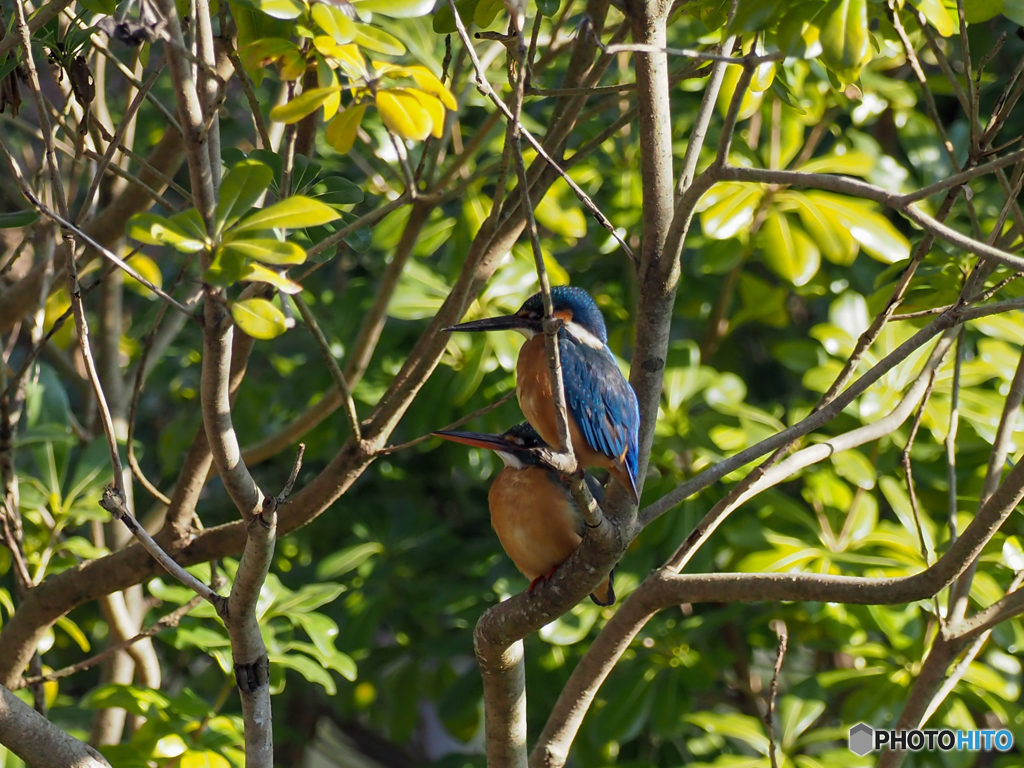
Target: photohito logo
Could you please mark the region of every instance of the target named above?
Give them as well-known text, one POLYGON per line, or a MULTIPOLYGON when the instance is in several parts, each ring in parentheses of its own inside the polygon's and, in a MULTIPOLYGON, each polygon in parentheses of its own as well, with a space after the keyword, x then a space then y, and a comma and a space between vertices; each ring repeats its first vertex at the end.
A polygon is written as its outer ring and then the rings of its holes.
POLYGON ((849 729, 849 749, 860 757, 887 747, 894 749, 914 751, 929 750, 952 751, 956 750, 969 751, 989 751, 993 749, 1004 752, 1012 749, 1014 741, 1012 733, 1008 730, 972 730, 968 731, 947 729, 905 730, 898 731, 892 730, 874 729, 862 722, 849 729))

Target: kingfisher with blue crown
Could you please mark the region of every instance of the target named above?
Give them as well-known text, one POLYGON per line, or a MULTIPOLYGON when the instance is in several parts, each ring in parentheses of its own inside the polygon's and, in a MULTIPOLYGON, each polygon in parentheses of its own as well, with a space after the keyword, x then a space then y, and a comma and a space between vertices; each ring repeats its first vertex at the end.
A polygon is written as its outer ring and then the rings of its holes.
MULTIPOLYGON (((584 518, 574 500, 568 483, 537 454, 536 450, 549 448, 532 426, 524 422, 499 435, 474 432, 438 431, 434 435, 459 443, 495 451, 505 465, 490 487, 488 498, 492 525, 505 551, 519 570, 530 580, 530 592, 541 581, 550 577, 581 543, 586 528, 584 518)), ((613 572, 595 588, 590 598, 598 605, 606 606, 614 604, 613 572)), ((591 474, 585 474, 584 479, 594 497, 599 500, 603 492, 601 485, 591 474)))
MULTIPOLYGON (((592 298, 583 289, 558 285, 551 289, 554 316, 563 322, 557 333, 572 445, 580 467, 604 467, 629 493, 635 505, 639 503, 638 480, 638 453, 639 409, 636 394, 621 372, 607 343, 608 337, 603 315, 592 298)), ((520 351, 516 371, 516 392, 523 414, 545 442, 551 445, 559 445, 556 415, 546 355, 543 327, 544 311, 541 292, 529 298, 515 314, 467 322, 444 329, 451 331, 480 331, 515 330, 528 338, 520 351)))

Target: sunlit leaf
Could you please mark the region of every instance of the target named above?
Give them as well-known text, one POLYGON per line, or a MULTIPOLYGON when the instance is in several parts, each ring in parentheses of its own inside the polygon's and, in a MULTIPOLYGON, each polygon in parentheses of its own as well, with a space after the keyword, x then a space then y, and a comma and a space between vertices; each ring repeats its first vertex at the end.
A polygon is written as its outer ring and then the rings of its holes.
POLYGON ((233 252, 245 258, 250 258, 264 263, 283 266, 302 264, 306 259, 306 253, 304 249, 295 243, 265 238, 239 238, 226 243, 222 247, 223 251, 233 252))
POLYGON ((726 182, 715 185, 698 203, 697 209, 700 213, 701 229, 706 236, 718 240, 724 240, 735 236, 750 226, 765 191, 760 185, 726 182))
POLYGON ((792 225, 785 213, 771 212, 762 227, 760 240, 766 263, 772 271, 797 286, 805 285, 817 272, 820 265, 820 252, 814 242, 799 228, 792 225))
POLYGON ((339 85, 328 87, 316 88, 305 91, 300 95, 285 104, 274 107, 270 113, 271 120, 288 124, 297 122, 319 108, 332 96, 337 95, 341 89, 339 85))
POLYGON ((324 3, 314 3, 310 12, 313 19, 337 44, 342 45, 352 42, 355 38, 357 33, 357 24, 338 8, 332 5, 324 3))
POLYGON ((395 88, 397 89, 385 89, 378 92, 376 100, 376 106, 385 125, 396 134, 404 138, 423 140, 431 133, 433 122, 430 114, 417 98, 407 89, 395 88))
POLYGON ((435 4, 434 0, 352 0, 361 16, 364 12, 377 13, 392 18, 414 18, 427 15, 433 8, 435 4))
POLYGON ((358 129, 368 105, 353 106, 338 113, 329 124, 326 131, 326 138, 329 144, 338 152, 342 154, 349 152, 354 144, 358 129))
POLYGON ((444 132, 445 118, 445 109, 440 100, 432 95, 416 89, 408 89, 408 93, 418 100, 430 115, 432 126, 430 134, 436 138, 441 138, 444 132))
POLYGON ((847 229, 830 208, 818 206, 813 199, 800 192, 796 192, 789 190, 780 195, 781 200, 794 203, 802 225, 808 234, 813 238, 825 257, 833 263, 843 266, 848 266, 854 262, 859 251, 859 245, 847 229))
MULTIPOLYGON (((317 57, 317 62, 318 84, 320 88, 327 88, 338 87, 339 84, 337 75, 334 69, 321 57, 317 57)), ((326 99, 323 104, 323 120, 329 120, 339 111, 341 100, 341 93, 339 88, 338 92, 326 99)))
POLYGON ((231 312, 235 322, 242 331, 256 339, 269 340, 281 335, 287 330, 286 320, 284 314, 270 302, 264 299, 255 298, 234 302, 230 306, 231 312))
POLYGON ((299 0, 250 0, 253 6, 262 12, 276 19, 289 20, 299 17, 306 10, 306 6, 299 0))
POLYGON ((417 65, 405 68, 421 90, 438 97, 448 110, 457 110, 457 103, 451 93, 435 75, 424 67, 417 65))
POLYGON ((320 225, 337 219, 340 215, 336 210, 314 199, 299 195, 294 195, 250 215, 244 219, 231 230, 233 235, 243 232, 276 228, 296 229, 320 225))
POLYGON ((406 50, 404 45, 400 40, 378 28, 360 24, 356 29, 355 42, 367 50, 379 52, 389 55, 398 56, 404 54, 406 50))
POLYGON ((892 224, 886 217, 864 202, 825 192, 812 191, 805 194, 816 205, 832 214, 839 222, 871 257, 884 263, 891 264, 910 258, 910 243, 892 224))
POLYGON ((871 56, 870 35, 868 25, 867 0, 831 0, 815 20, 821 30, 820 41, 822 46, 821 61, 845 83, 853 82, 859 75, 861 69, 871 56))
POLYGON ((285 293, 296 294, 302 292, 302 286, 286 277, 268 268, 256 263, 247 263, 243 269, 239 279, 244 282, 263 282, 272 285, 285 293))
POLYGON ((143 213, 132 216, 127 225, 127 233, 129 237, 143 243, 154 245, 169 245, 179 251, 190 253, 203 249, 206 245, 204 241, 197 239, 176 223, 169 219, 155 214, 143 213))
POLYGON ((216 234, 219 235, 225 228, 230 226, 248 212, 266 190, 273 179, 273 170, 265 164, 254 160, 245 160, 235 165, 224 178, 221 185, 215 216, 216 234))
MULTIPOLYGON (((952 15, 956 15, 956 11, 949 12, 940 0, 912 0, 913 5, 917 6, 927 20, 942 37, 950 37, 956 29, 952 15)), ((966 8, 979 3, 967 0, 964 3, 966 19, 966 8)))
MULTIPOLYGON (((138 253, 130 259, 130 266, 143 277, 158 288, 162 288, 162 272, 154 260, 144 254, 138 253)), ((158 297, 147 287, 130 275, 125 274, 123 278, 125 287, 147 298, 154 299, 158 297)))

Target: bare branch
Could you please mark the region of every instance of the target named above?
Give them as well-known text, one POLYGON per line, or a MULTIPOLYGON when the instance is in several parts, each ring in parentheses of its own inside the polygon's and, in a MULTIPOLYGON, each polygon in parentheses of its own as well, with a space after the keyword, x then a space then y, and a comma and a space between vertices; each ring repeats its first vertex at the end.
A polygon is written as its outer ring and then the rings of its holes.
POLYGON ((110 768, 109 764, 99 752, 75 738, 24 703, 7 688, 0 686, 0 741, 29 765, 38 766, 52 766, 56 768, 110 768))

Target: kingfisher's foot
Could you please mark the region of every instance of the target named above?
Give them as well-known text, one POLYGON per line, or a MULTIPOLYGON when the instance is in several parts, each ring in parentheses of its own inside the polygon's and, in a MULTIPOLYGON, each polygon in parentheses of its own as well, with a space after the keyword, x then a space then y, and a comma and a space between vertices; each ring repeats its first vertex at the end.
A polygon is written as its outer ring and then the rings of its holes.
POLYGON ((540 582, 545 581, 551 578, 559 567, 557 565, 552 568, 546 573, 532 580, 528 588, 528 592, 532 594, 535 588, 540 582))

